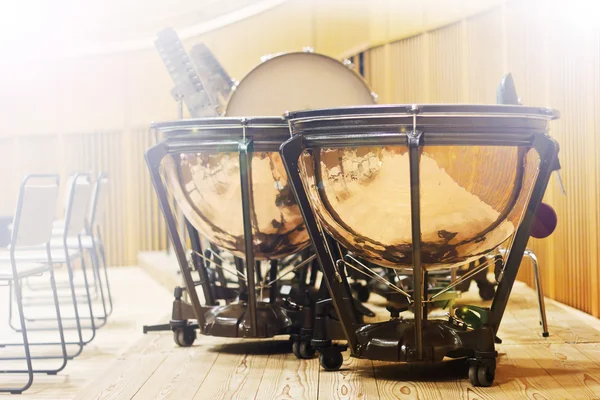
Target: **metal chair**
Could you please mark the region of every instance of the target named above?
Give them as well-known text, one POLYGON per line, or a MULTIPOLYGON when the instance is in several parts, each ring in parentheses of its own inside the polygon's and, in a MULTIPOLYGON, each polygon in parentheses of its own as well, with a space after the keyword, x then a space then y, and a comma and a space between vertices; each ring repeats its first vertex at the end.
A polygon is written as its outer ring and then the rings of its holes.
POLYGON ((27 374, 27 381, 22 386, 10 388, 0 388, 0 392, 21 393, 32 385, 34 373, 56 374, 66 366, 67 360, 67 353, 54 274, 52 255, 50 244, 52 229, 52 224, 58 191, 58 175, 29 175, 23 181, 21 185, 9 250, 1 254, 0 269, 0 281, 6 281, 13 287, 20 321, 20 330, 23 343, 9 343, 0 345, 0 347, 19 346, 24 346, 25 357, 1 357, 0 361, 10 361, 25 360, 27 369, 1 369, 0 373, 10 373, 27 374), (50 279, 50 286, 56 315, 54 319, 57 324, 56 328, 59 334, 59 343, 33 343, 29 341, 28 330, 23 308, 22 297, 22 280, 33 275, 39 275, 47 272, 50 279), (61 345, 61 355, 32 357, 30 347, 37 345, 45 346, 52 345, 61 345), (45 258, 32 262, 23 259, 22 254, 27 253, 29 247, 41 245, 45 247, 45 258), (34 369, 32 363, 33 359, 58 359, 62 361, 58 367, 49 369, 34 369), (33 179, 39 183, 32 184, 33 179))
POLYGON ((102 238, 100 226, 103 221, 108 199, 108 178, 105 173, 101 173, 96 180, 93 193, 89 216, 89 223, 83 236, 82 234, 82 243, 84 248, 90 250, 95 268, 96 275, 95 279, 99 285, 103 309, 105 318, 112 314, 113 309, 112 296, 108 276, 105 249, 102 238), (103 280, 106 287, 106 294, 104 291, 103 280), (107 306, 106 302, 108 302, 108 311, 107 306))
MULTIPOLYGON (((70 193, 65 216, 64 231, 61 237, 51 241, 52 262, 55 266, 66 265, 68 274, 68 292, 64 294, 71 299, 74 311, 74 317, 64 317, 63 320, 75 320, 75 326, 65 326, 64 330, 77 330, 77 341, 70 341, 66 344, 79 345, 79 349, 73 354, 69 354, 69 358, 73 358, 81 354, 82 346, 94 340, 97 327, 95 321, 86 265, 85 254, 82 239, 86 227, 92 189, 89 174, 76 174, 71 181, 70 193), (84 296, 78 296, 74 280, 74 272, 73 263, 76 259, 80 259, 83 278, 84 282, 80 287, 84 289, 84 296), (81 317, 79 308, 78 299, 83 300, 83 306, 89 310, 89 317, 81 317), (91 330, 89 337, 83 338, 83 328, 91 330), (84 326, 80 323, 82 319, 89 320, 91 324, 84 326)), ((20 256, 25 260, 38 263, 43 256, 44 251, 39 248, 32 248, 20 256)), ((47 330, 47 327, 31 327, 30 330, 47 330)), ((35 322, 42 322, 46 319, 38 318, 35 322)), ((43 295, 36 297, 43 299, 43 295)), ((35 305, 32 301, 29 305, 35 305)))
MULTIPOLYGON (((539 267, 538 260, 536 255, 531 249, 527 248, 524 252, 524 257, 528 257, 531 261, 534 274, 534 279, 538 302, 538 306, 540 314, 540 324, 542 327, 542 337, 548 337, 549 335, 543 290, 541 277, 541 273, 539 267)), ((499 249, 499 253, 504 256, 507 252, 507 249, 499 249)), ((499 275, 502 271, 496 271, 496 279, 499 280, 499 275)))
MULTIPOLYGON (((102 316, 97 317, 101 321, 95 328, 100 328, 106 323, 107 317, 111 314, 113 309, 112 298, 108 277, 105 250, 100 229, 100 225, 103 221, 108 197, 107 189, 108 179, 105 173, 100 173, 96 181, 91 195, 88 219, 84 230, 81 234, 81 243, 83 248, 89 252, 93 271, 90 288, 93 293, 93 299, 97 298, 99 293, 102 304, 102 316)), ((54 220, 53 235, 57 238, 51 242, 53 247, 61 247, 62 243, 61 239, 64 235, 65 225, 64 220, 54 220)), ((78 249, 79 244, 78 239, 73 237, 68 240, 68 243, 71 248, 78 249)), ((71 185, 77 174, 75 174, 68 179, 71 185)), ((32 285, 28 281, 28 287, 36 290, 37 288, 32 285)), ((75 284, 76 289, 84 286, 75 284)), ((70 193, 71 187, 70 184, 67 193, 70 193)), ((66 202, 68 205, 68 195, 66 202)), ((57 287, 61 288, 61 284, 57 287)))

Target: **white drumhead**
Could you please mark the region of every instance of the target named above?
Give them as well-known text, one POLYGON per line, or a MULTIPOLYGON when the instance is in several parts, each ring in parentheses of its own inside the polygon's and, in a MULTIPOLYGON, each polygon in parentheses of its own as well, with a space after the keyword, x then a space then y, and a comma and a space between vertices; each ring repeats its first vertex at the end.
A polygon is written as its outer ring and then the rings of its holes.
POLYGON ((366 105, 374 103, 374 98, 369 88, 361 77, 342 63, 330 57, 310 52, 299 52, 279 55, 264 62, 256 67, 242 79, 230 96, 226 109, 226 116, 256 116, 281 115, 287 111, 366 105))

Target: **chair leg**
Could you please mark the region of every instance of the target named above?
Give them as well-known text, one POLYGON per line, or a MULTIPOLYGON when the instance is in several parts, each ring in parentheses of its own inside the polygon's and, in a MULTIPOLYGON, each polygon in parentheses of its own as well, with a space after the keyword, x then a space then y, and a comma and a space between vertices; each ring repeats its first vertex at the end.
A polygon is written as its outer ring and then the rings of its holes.
MULTIPOLYGON (((66 345, 77 345, 78 347, 74 354, 67 354, 67 359, 71 360, 78 356, 82 353, 84 343, 83 343, 81 331, 81 327, 78 323, 74 328, 64 328, 63 323, 64 320, 72 320, 79 321, 78 316, 71 318, 72 317, 66 318, 61 317, 59 321, 59 329, 63 332, 61 336, 61 340, 66 345), (64 331, 68 329, 73 329, 78 331, 79 341, 71 341, 67 342, 64 338, 64 331)), ((9 326, 16 332, 21 332, 21 328, 15 326, 13 322, 13 289, 12 282, 9 282, 9 326)), ((34 319, 28 319, 25 313, 25 305, 23 302, 23 296, 21 296, 21 303, 23 307, 23 317, 26 321, 35 322, 40 320, 40 318, 34 319)), ((30 327, 28 331, 47 331, 54 330, 54 328, 41 327, 30 327)), ((41 343, 29 343, 30 346, 49 346, 61 343, 43 342, 41 343)), ((60 302, 58 300, 58 290, 56 290, 56 300, 55 304, 59 306, 60 302)), ((57 287, 53 269, 52 272, 54 279, 54 285, 53 292, 57 287)), ((77 315, 78 311, 76 303, 74 303, 75 314, 77 315)), ((54 318, 48 318, 49 321, 54 318)), ((60 314, 60 309, 57 310, 60 314)))
MULTIPOLYGON (((87 301, 89 311, 90 315, 90 326, 92 331, 92 335, 90 339, 85 341, 86 344, 90 342, 95 338, 96 332, 96 328, 93 311, 92 300, 89 289, 89 283, 87 277, 87 271, 83 248, 81 245, 81 240, 79 237, 79 247, 81 254, 81 266, 83 274, 85 291, 86 291, 87 301)), ((67 251, 67 259, 70 258, 67 251)))
POLYGON ((109 304, 108 317, 112 314, 113 310, 113 306, 112 297, 109 280, 108 278, 106 256, 104 246, 101 235, 99 228, 97 232, 98 238, 97 242, 94 235, 91 235, 94 245, 97 249, 100 256, 102 267, 103 267, 108 299, 109 304))
MULTIPOLYGON (((68 278, 71 290, 71 299, 73 304, 76 326, 77 331, 80 345, 80 347, 87 343, 83 339, 81 323, 79 316, 79 313, 77 301, 77 296, 73 280, 74 279, 72 267, 70 257, 66 257, 66 262, 68 274, 68 278)), ((65 245, 65 250, 68 255, 68 251, 65 245)), ((77 356, 81 352, 81 348, 80 350, 77 356)))
POLYGON ((530 258, 531 260, 534 272, 534 278, 537 294, 538 299, 538 303, 542 328, 542 337, 549 337, 545 304, 542 285, 541 274, 538 263, 537 257, 533 251, 527 249, 524 254, 526 256, 530 258))
POLYGON ((31 386, 33 382, 33 375, 32 360, 30 352, 29 344, 25 320, 23 312, 21 287, 17 278, 11 283, 14 285, 15 297, 21 323, 21 331, 26 360, 27 370, 23 371, 11 370, 0 370, 0 373, 27 373, 28 379, 24 386, 17 388, 1 388, 0 392, 9 392, 12 394, 20 394, 31 386))
POLYGON ((98 328, 103 326, 106 324, 108 315, 105 292, 101 276, 100 269, 100 263, 95 243, 92 238, 92 247, 89 252, 90 256, 90 260, 92 265, 92 269, 94 272, 98 286, 102 303, 103 316, 99 318, 102 320, 102 324, 98 326, 98 328))
MULTIPOLYGON (((28 342, 29 347, 38 346, 51 346, 60 345, 61 349, 60 355, 36 356, 31 357, 32 360, 43 360, 62 359, 62 363, 58 368, 48 369, 33 369, 32 373, 45 373, 49 375, 55 375, 66 367, 67 361, 69 357, 67 353, 66 344, 60 311, 60 307, 56 287, 56 282, 53 269, 50 269, 49 273, 50 285, 53 295, 57 326, 60 342, 28 342)), ((0 361, 5 360, 25 360, 27 357, 1 357, 0 361)), ((9 347, 18 346, 21 344, 11 343, 0 345, 0 347, 9 347)), ((24 313, 25 308, 23 303, 21 303, 23 307, 23 315, 25 322, 29 321, 26 317, 24 313)), ((22 331, 22 329, 18 329, 18 333, 22 331)), ((23 298, 21 295, 21 302, 23 298)))
POLYGON ((51 288, 53 293, 55 309, 56 313, 58 328, 63 359, 63 363, 61 367, 52 374, 58 373, 66 367, 67 361, 68 356, 67 355, 66 344, 62 322, 62 319, 60 311, 60 307, 57 290, 56 283, 53 266, 51 266, 49 271, 51 288))
POLYGON ((8 323, 10 328, 17 332, 21 331, 20 330, 20 329, 16 327, 13 323, 13 286, 12 281, 9 281, 9 302, 8 323))

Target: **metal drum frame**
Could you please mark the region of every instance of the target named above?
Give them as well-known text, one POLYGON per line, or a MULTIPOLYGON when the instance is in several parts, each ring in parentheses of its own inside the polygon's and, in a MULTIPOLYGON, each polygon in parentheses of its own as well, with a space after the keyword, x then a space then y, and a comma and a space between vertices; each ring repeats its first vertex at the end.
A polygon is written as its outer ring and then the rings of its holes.
POLYGON ((335 370, 341 366, 341 353, 347 346, 333 344, 328 334, 334 326, 343 331, 352 355, 359 358, 403 362, 439 361, 446 356, 454 358, 467 357, 470 363, 469 378, 474 386, 489 386, 493 382, 497 355, 495 348, 496 337, 530 234, 536 214, 552 172, 558 169, 558 144, 547 135, 547 120, 558 118, 558 113, 552 110, 517 106, 410 105, 406 106, 381 106, 296 112, 288 115, 292 137, 281 146, 281 155, 332 297, 331 304, 339 318, 335 320, 317 311, 313 344, 321 353, 321 365, 326 369, 335 370), (480 310, 486 317, 478 327, 470 329, 458 318, 452 316, 446 321, 427 321, 427 312, 422 312, 429 301, 424 283, 426 274, 421 258, 421 229, 419 151, 424 145, 497 146, 514 146, 534 149, 539 155, 538 172, 520 222, 513 234, 513 242, 491 308, 480 310), (324 238, 324 229, 318 221, 308 196, 299 167, 299 159, 304 152, 334 147, 383 146, 407 146, 410 178, 410 197, 412 236, 412 256, 415 321, 393 319, 384 323, 361 324, 350 301, 350 288, 343 274, 344 261, 336 256, 324 238), (484 117, 489 116, 519 117, 529 121, 537 119, 546 121, 514 130, 514 122, 503 127, 502 122, 487 131, 465 124, 459 129, 440 130, 440 126, 433 127, 421 124, 421 116, 437 115, 455 115, 484 117), (403 133, 398 129, 385 128, 385 122, 371 122, 390 115, 405 119, 412 118, 412 128, 403 133))
MULTIPOLYGON (((185 287, 176 289, 171 324, 152 327, 146 327, 145 331, 172 329, 175 333, 175 341, 182 346, 191 345, 196 337, 195 328, 199 328, 201 333, 216 336, 258 338, 271 337, 278 334, 299 334, 301 329, 310 328, 314 319, 311 301, 315 301, 308 295, 305 304, 297 304, 292 301, 284 302, 289 306, 282 315, 282 309, 274 305, 276 297, 282 295, 274 290, 270 291, 270 302, 268 306, 260 306, 256 294, 256 263, 253 242, 253 234, 251 216, 253 200, 251 178, 251 160, 253 151, 266 151, 277 152, 282 142, 281 138, 269 138, 269 135, 254 135, 254 139, 245 136, 246 127, 256 130, 261 128, 261 124, 272 124, 279 121, 279 128, 287 133, 287 126, 283 118, 270 117, 249 119, 231 118, 242 122, 244 136, 238 139, 230 137, 227 133, 212 135, 208 140, 199 140, 194 135, 168 136, 161 142, 146 152, 146 160, 173 247, 181 272, 185 287), (218 300, 226 298, 227 293, 220 293, 208 273, 207 262, 215 262, 204 255, 200 243, 200 234, 186 218, 186 225, 192 247, 192 257, 193 269, 198 272, 200 279, 195 282, 186 256, 185 239, 179 232, 176 217, 169 201, 169 194, 160 170, 164 157, 195 152, 234 153, 239 154, 242 211, 244 235, 244 260, 236 259, 237 273, 243 272, 244 266, 237 263, 238 260, 245 264, 248 292, 247 303, 239 306, 246 307, 250 322, 250 331, 241 333, 237 329, 237 325, 229 329, 213 329, 207 333, 204 328, 207 314, 211 312, 218 313, 218 300), (291 323, 281 329, 268 325, 273 318, 278 321, 289 319, 291 323), (202 288, 206 304, 202 305, 195 288, 199 284, 202 288), (189 303, 183 300, 183 291, 188 293, 189 303), (189 325, 190 318, 197 320, 198 324, 189 325)), ((304 359, 312 356, 309 338, 303 340, 299 337, 294 346, 294 352, 302 353, 304 359), (304 351, 300 352, 300 346, 304 351)), ((196 126, 201 129, 198 120, 177 121, 178 128, 184 130, 196 126)), ((302 261, 293 268, 295 269, 308 265, 317 257, 302 251, 302 261)), ((219 126, 227 128, 228 119, 219 118, 212 129, 219 131, 219 126)), ((271 266, 269 279, 275 279, 277 260, 270 260, 271 266)), ((154 130, 169 124, 153 124, 154 130)), ((326 292, 318 295, 326 296, 326 292)))

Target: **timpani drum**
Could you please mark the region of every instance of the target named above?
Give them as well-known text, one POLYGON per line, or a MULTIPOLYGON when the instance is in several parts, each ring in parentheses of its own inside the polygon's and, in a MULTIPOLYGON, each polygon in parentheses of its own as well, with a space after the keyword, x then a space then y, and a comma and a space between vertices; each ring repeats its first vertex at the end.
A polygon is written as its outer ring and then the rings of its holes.
POLYGON ((548 134, 549 122, 559 116, 554 110, 513 105, 391 105, 357 107, 291 112, 288 116, 292 137, 281 146, 281 155, 329 289, 336 318, 321 317, 317 319, 313 342, 321 354, 320 363, 326 369, 335 370, 342 366, 344 345, 332 344, 327 335, 329 326, 340 323, 353 357, 375 360, 401 362, 440 362, 446 357, 469 359, 469 380, 475 386, 490 386, 494 380, 496 365, 496 335, 546 188, 552 172, 558 169, 558 145, 548 134), (390 309, 391 320, 372 323, 358 323, 350 295, 350 288, 344 276, 353 265, 347 256, 337 254, 322 239, 324 230, 353 254, 374 264, 412 270, 411 290, 399 283, 389 286, 405 297, 413 312, 409 318, 400 318, 398 310, 390 309), (436 301, 442 300, 452 285, 434 293, 430 292, 427 277, 430 270, 450 267, 489 253, 501 246, 507 249, 501 277, 491 307, 462 305, 446 316, 429 318, 427 310, 436 301))
POLYGON ((412 222, 410 159, 408 145, 384 144, 390 135, 407 138, 414 129, 422 130, 430 140, 420 144, 418 155, 421 245, 421 259, 425 269, 445 268, 487 254, 510 239, 519 225, 538 171, 540 160, 537 152, 530 147, 516 145, 508 140, 522 135, 526 139, 532 130, 545 130, 550 117, 545 109, 499 106, 424 105, 415 107, 419 111, 413 114, 411 106, 377 106, 290 113, 291 132, 310 138, 326 135, 348 144, 325 145, 301 156, 300 165, 312 207, 325 230, 352 252, 367 260, 380 265, 402 268, 413 266, 412 222), (476 134, 480 134, 479 145, 464 145, 476 134), (375 142, 362 142, 363 135, 378 139, 382 144, 375 142))
MULTIPOLYGON (((191 303, 184 302, 176 296, 171 323, 178 344, 189 345, 195 337, 194 328, 187 322, 195 317, 200 332, 206 335, 237 337, 269 337, 284 333, 298 333, 300 327, 312 322, 310 307, 303 303, 311 299, 305 290, 297 291, 301 298, 291 300, 303 306, 283 309, 278 289, 277 270, 282 259, 295 254, 304 259, 292 271, 310 263, 315 258, 301 252, 311 242, 287 178, 279 152, 280 145, 289 137, 288 122, 280 116, 288 109, 372 104, 375 98, 361 77, 342 63, 328 57, 311 53, 292 53, 271 58, 260 65, 241 81, 229 98, 226 117, 181 120, 152 124, 153 129, 161 133, 165 140, 148 150, 146 158, 191 303), (213 246, 230 252, 234 257, 239 290, 213 284, 206 263, 213 263, 203 256, 199 236, 206 238, 213 246), (186 220, 192 245, 192 262, 200 276, 206 304, 200 303, 184 249, 184 240, 179 234, 166 191, 171 193, 186 220), (269 273, 261 280, 261 266, 257 260, 270 260, 269 273), (230 298, 233 293, 238 300, 218 306, 218 300, 230 298)), ((309 356, 299 348, 309 349, 310 338, 295 337, 299 356, 309 356)))
MULTIPOLYGON (((225 118, 215 118, 177 121, 154 124, 154 128, 166 134, 166 141, 207 143, 211 142, 253 140, 254 150, 251 154, 251 196, 254 251, 256 259, 279 259, 303 249, 310 243, 277 149, 289 136, 287 122, 280 117, 251 118, 255 116, 282 115, 286 110, 307 109, 336 106, 373 104, 375 97, 362 78, 357 73, 341 62, 323 55, 307 52, 281 54, 272 57, 255 68, 238 84, 229 99, 225 118)), ((195 151, 164 158, 163 163, 166 182, 185 216, 199 232, 212 243, 240 257, 244 256, 244 229, 242 221, 242 200, 238 152, 221 151, 216 147, 211 150, 195 151)))

